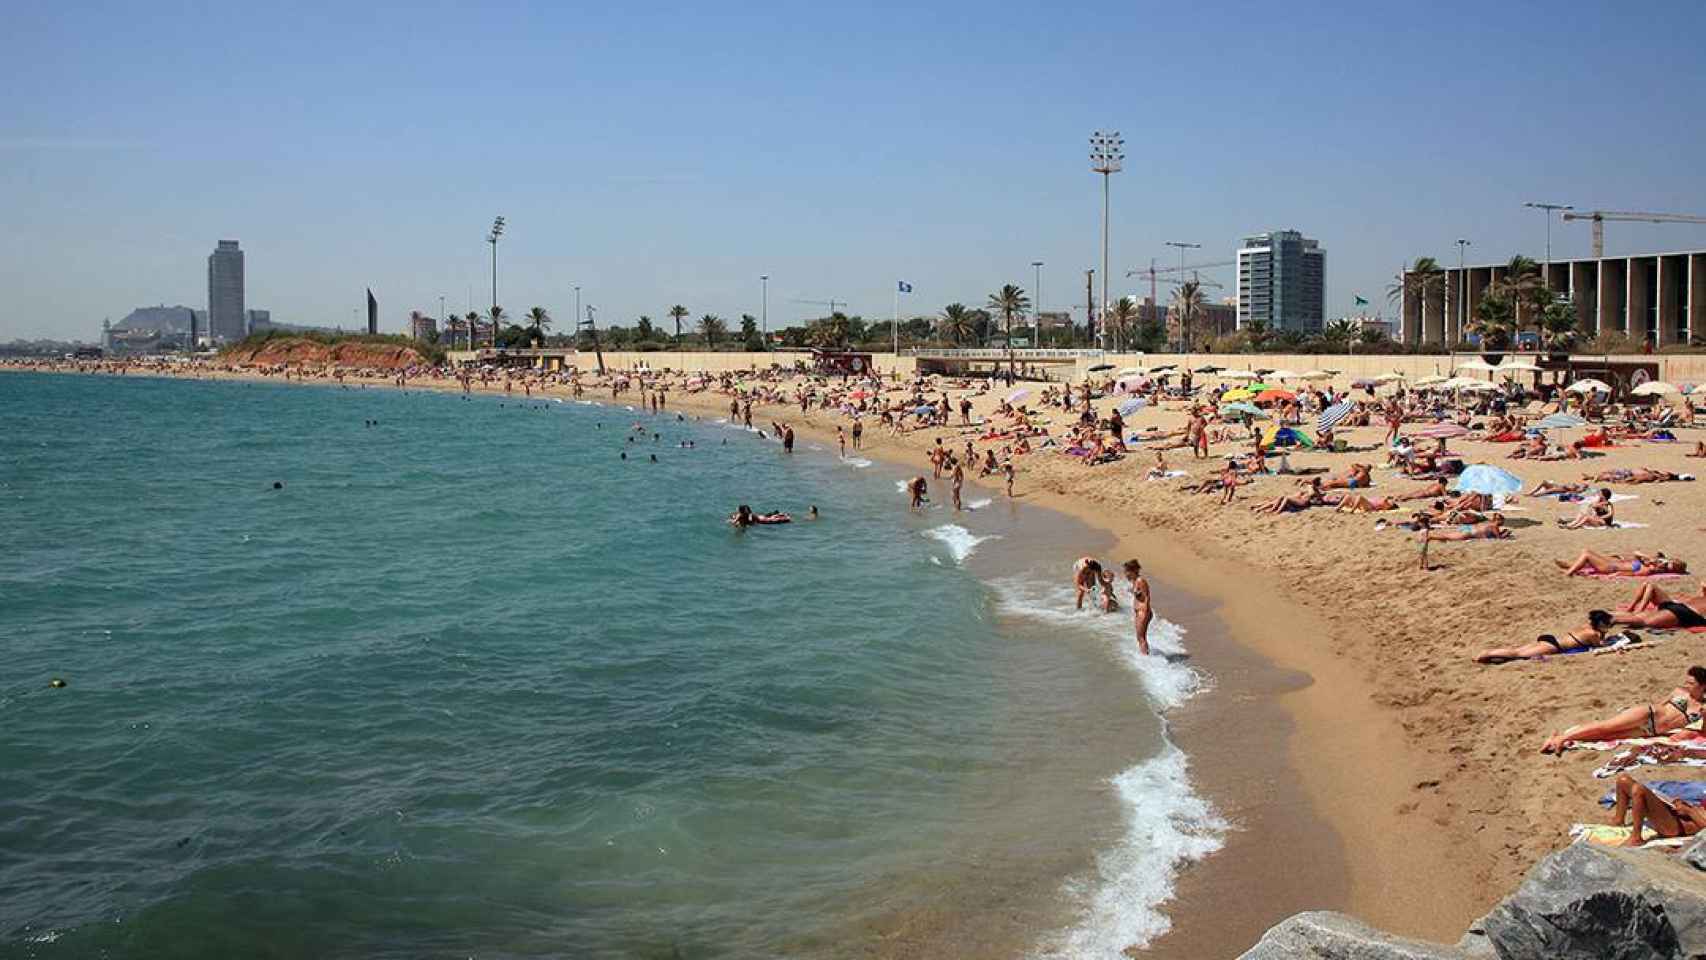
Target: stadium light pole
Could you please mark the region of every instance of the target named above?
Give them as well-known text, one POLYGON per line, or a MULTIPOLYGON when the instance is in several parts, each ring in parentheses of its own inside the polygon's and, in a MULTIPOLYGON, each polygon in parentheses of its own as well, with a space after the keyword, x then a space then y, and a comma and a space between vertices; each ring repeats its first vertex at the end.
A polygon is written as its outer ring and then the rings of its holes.
MULTIPOLYGON (((1109 175, 1122 169, 1123 155, 1123 140, 1117 131, 1105 134, 1099 130, 1092 133, 1090 140, 1091 147, 1090 158, 1093 172, 1102 174, 1104 182, 1102 232, 1102 284, 1100 309, 1104 319, 1101 329, 1105 331, 1105 319, 1108 308, 1109 212, 1109 175)), ((1116 331, 1116 352, 1119 345, 1116 331)))
POLYGON ((575 293, 576 311, 577 323, 579 323, 580 319, 589 314, 583 314, 581 304, 581 287, 578 283, 573 285, 573 289, 575 293))
POLYGON ((1544 213, 1546 225, 1546 262, 1549 270, 1551 260, 1550 227, 1553 211, 1571 211, 1575 209, 1572 205, 1536 202, 1525 202, 1524 206, 1530 208, 1541 209, 1544 213))
MULTIPOLYGON (((1186 249, 1200 249, 1202 245, 1197 243, 1169 241, 1164 244, 1179 249, 1180 265, 1177 281, 1181 286, 1184 282, 1185 254, 1186 249)), ((1190 345, 1188 325, 1182 318, 1179 323, 1180 327, 1180 341, 1184 353, 1189 353, 1190 345)), ((1159 304, 1155 304, 1155 309, 1158 315, 1159 304)))
POLYGON ((1455 241, 1459 248, 1458 305, 1458 335, 1460 339, 1467 322, 1467 309, 1466 298, 1468 287, 1465 266, 1465 257, 1466 247, 1473 243, 1465 238, 1459 238, 1455 241))
MULTIPOLYGON (((505 220, 504 216, 497 216, 494 221, 491 231, 486 239, 491 246, 491 282, 492 296, 491 303, 494 315, 498 304, 497 289, 497 247, 505 228, 505 220)), ((492 326, 491 335, 491 345, 495 351, 497 345, 498 325, 495 314, 491 319, 492 326)))

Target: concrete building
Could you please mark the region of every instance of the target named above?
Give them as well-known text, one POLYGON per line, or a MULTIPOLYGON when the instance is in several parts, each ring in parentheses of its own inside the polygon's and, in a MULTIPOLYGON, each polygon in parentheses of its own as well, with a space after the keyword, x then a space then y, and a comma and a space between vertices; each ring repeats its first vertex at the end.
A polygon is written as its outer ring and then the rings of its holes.
POLYGON ((1257 320, 1265 322, 1270 330, 1294 330, 1311 333, 1322 330, 1325 314, 1325 249, 1295 230, 1280 230, 1244 237, 1238 252, 1238 327, 1257 320))
POLYGON ((250 309, 246 311, 247 320, 246 327, 247 333, 253 333, 273 328, 269 310, 250 309))
MULTIPOLYGON (((1694 337, 1706 338, 1706 250, 1689 251, 1558 261, 1541 265, 1542 276, 1554 291, 1569 297, 1577 312, 1577 328, 1589 339, 1610 330, 1655 347, 1688 343, 1694 337)), ((1441 270, 1441 283, 1429 290, 1414 289, 1414 273, 1406 273, 1400 325, 1403 341, 1452 344, 1466 341, 1475 305, 1490 287, 1505 278, 1507 264, 1493 264, 1441 270)))
POLYGON ((415 311, 410 317, 410 337, 417 341, 432 341, 437 333, 437 319, 415 311))
POLYGON ((236 240, 221 240, 208 259, 208 333, 211 339, 232 342, 242 339, 247 334, 247 319, 244 303, 244 256, 236 240))

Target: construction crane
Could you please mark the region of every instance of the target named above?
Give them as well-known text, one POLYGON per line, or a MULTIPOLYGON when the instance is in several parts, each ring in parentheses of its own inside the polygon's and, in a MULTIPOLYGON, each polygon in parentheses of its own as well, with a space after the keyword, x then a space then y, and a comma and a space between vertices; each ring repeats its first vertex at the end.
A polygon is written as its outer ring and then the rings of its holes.
POLYGON ((1158 278, 1162 275, 1180 274, 1177 278, 1169 276, 1170 282, 1182 282, 1184 272, 1190 272, 1194 280, 1201 285, 1225 288, 1222 284, 1212 281, 1205 281, 1196 276, 1196 271, 1237 265, 1235 261, 1230 261, 1190 264, 1183 267, 1156 268, 1157 258, 1152 258, 1148 269, 1142 270, 1128 270, 1126 276, 1147 277, 1151 283, 1151 301, 1158 303, 1158 278))
POLYGON ((833 316, 836 311, 837 304, 844 307, 849 305, 849 301, 832 298, 828 300, 793 299, 788 302, 821 306, 827 306, 829 309, 829 315, 833 316))
POLYGON ((1593 227, 1593 252, 1596 259, 1604 256, 1604 238, 1603 225, 1606 220, 1660 223, 1681 223, 1706 224, 1706 217, 1690 215, 1641 212, 1601 211, 1596 210, 1583 213, 1566 212, 1562 214, 1562 221, 1591 220, 1593 227))

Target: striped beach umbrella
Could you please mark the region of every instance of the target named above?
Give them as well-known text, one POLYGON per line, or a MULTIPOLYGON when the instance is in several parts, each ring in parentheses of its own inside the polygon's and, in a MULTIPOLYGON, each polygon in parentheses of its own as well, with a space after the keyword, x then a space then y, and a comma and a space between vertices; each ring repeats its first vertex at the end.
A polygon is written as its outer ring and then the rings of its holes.
POLYGON ((1317 431, 1329 430, 1335 427, 1353 412, 1356 405, 1350 401, 1343 401, 1329 407, 1322 411, 1318 419, 1317 431))

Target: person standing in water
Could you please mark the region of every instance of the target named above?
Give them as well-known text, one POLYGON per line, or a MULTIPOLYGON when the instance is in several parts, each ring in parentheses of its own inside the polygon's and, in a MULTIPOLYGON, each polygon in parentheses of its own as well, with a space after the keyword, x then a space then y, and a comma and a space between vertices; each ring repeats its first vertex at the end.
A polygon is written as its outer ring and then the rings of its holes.
POLYGON ((862 446, 863 424, 861 419, 856 417, 853 421, 851 429, 851 434, 853 446, 855 450, 861 450, 862 446))
POLYGON ((1149 584, 1142 574, 1139 560, 1129 559, 1123 564, 1123 570, 1131 590, 1136 638, 1140 653, 1146 655, 1150 653, 1147 637, 1147 633, 1152 617, 1151 597, 1149 584))
POLYGON ((951 477, 952 481, 952 500, 954 508, 957 512, 962 509, 962 500, 961 496, 964 477, 963 466, 955 459, 953 465, 951 477))
POLYGON ((915 510, 921 509, 926 500, 927 490, 927 482, 923 476, 915 476, 906 486, 911 499, 911 508, 915 510))

